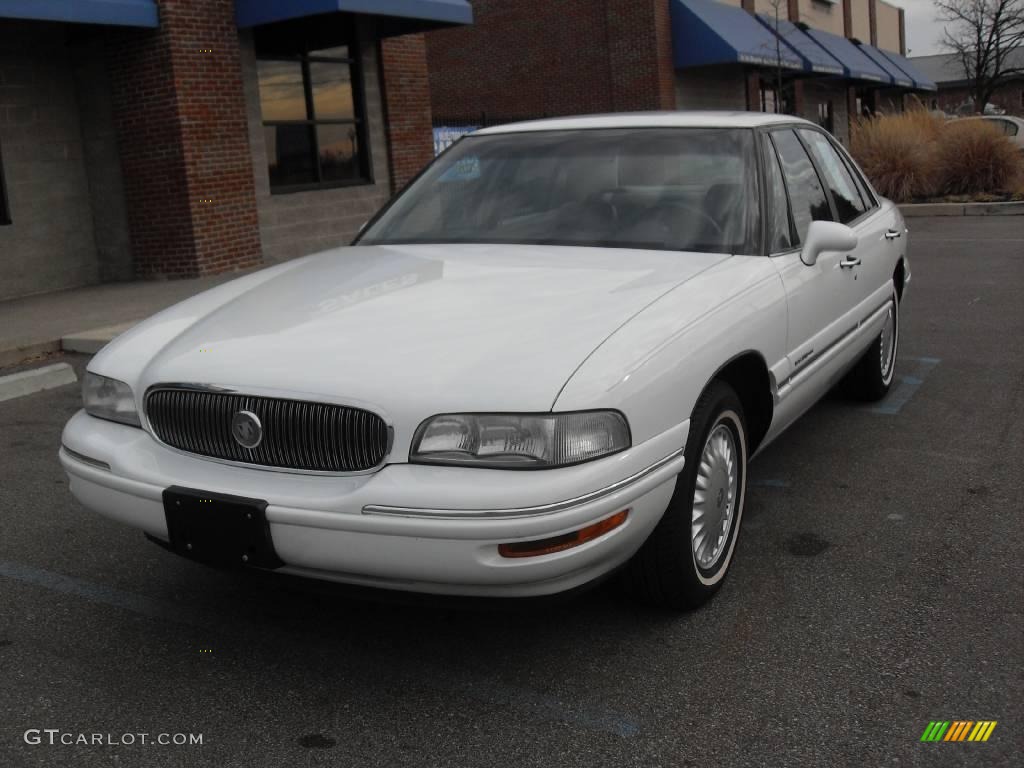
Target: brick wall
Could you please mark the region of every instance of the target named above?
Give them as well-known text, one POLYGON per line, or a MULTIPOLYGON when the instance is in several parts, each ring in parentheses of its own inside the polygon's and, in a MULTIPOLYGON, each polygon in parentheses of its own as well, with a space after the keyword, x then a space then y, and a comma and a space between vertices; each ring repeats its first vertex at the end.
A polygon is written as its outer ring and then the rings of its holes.
POLYGON ((242 82, 239 43, 232 0, 159 0, 161 28, 146 32, 133 30, 111 35, 108 50, 114 119, 118 135, 136 273, 140 276, 188 277, 253 266, 261 260, 255 197, 242 82))
MULTIPOLYGON (((1005 109, 1007 114, 1024 117, 1024 79, 1015 79, 997 89, 989 102, 1005 109)), ((943 87, 936 93, 922 94, 920 99, 930 106, 934 100, 939 108, 951 114, 956 114, 958 107, 968 101, 973 96, 967 87, 943 87)))
POLYGON ((611 77, 610 111, 656 110, 675 109, 675 87, 670 14, 670 4, 661 0, 605 0, 610 73, 611 77))
POLYGON ((427 33, 431 102, 435 115, 470 116, 485 112, 504 117, 578 114, 626 110, 667 109, 675 108, 669 4, 663 0, 517 0, 473 0, 475 22, 472 26, 427 33))
POLYGON ((397 192, 433 158, 430 83, 427 70, 427 46, 423 35, 406 35, 381 40, 380 47, 392 189, 397 192))

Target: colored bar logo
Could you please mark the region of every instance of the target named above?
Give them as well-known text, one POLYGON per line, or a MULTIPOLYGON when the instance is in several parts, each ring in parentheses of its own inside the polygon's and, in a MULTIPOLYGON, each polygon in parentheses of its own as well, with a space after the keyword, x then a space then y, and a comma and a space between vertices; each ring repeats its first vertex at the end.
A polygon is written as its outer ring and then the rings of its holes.
POLYGON ((931 721, 925 729, 919 741, 926 742, 951 741, 956 742, 970 741, 975 742, 988 741, 998 721, 931 721))

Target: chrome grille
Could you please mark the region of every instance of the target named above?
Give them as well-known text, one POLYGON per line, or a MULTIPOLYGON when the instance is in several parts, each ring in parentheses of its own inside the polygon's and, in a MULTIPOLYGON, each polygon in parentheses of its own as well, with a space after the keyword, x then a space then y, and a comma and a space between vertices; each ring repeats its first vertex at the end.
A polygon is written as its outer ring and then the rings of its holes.
POLYGON ((197 389, 164 387, 150 390, 145 401, 146 413, 153 432, 165 444, 186 452, 219 459, 300 471, 341 472, 365 471, 379 465, 388 451, 389 431, 382 418, 368 411, 331 404, 253 396, 197 389), (244 448, 235 441, 231 431, 232 419, 238 411, 250 411, 258 416, 263 429, 263 439, 255 449, 244 448))

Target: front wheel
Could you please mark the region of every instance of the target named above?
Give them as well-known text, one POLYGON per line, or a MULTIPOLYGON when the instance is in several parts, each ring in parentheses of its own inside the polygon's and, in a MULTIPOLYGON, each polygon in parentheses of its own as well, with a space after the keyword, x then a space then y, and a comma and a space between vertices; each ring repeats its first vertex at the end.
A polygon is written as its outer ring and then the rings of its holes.
POLYGON ((738 536, 744 507, 748 442, 742 405, 732 388, 723 382, 713 382, 701 397, 693 413, 685 450, 685 465, 676 482, 675 490, 663 517, 629 566, 634 592, 648 603, 679 609, 695 608, 709 599, 720 587, 728 571, 738 536))
POLYGON ((899 298, 894 286, 892 293, 892 298, 881 333, 846 377, 845 386, 847 392, 854 398, 867 401, 878 401, 885 397, 893 381, 897 358, 899 337, 899 298))

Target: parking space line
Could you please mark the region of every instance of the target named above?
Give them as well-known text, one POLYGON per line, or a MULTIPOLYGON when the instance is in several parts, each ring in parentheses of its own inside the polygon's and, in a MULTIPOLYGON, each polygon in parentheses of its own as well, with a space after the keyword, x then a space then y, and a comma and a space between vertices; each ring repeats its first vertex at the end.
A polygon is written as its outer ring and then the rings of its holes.
POLYGON ((925 377, 942 361, 938 358, 930 357, 918 357, 914 358, 904 358, 904 362, 913 362, 917 363, 913 374, 906 374, 898 377, 899 382, 882 401, 875 405, 867 408, 870 412, 886 415, 897 415, 923 384, 925 377))
POLYGON ((150 618, 209 629, 216 621, 215 617, 203 618, 192 609, 181 609, 173 604, 151 599, 66 575, 9 561, 0 561, 0 576, 48 589, 52 591, 83 598, 89 601, 127 610, 150 618))
MULTIPOLYGON (((632 737, 639 733, 640 726, 625 714, 583 702, 566 702, 554 697, 528 688, 508 685, 495 678, 474 675, 461 681, 454 678, 450 670, 439 668, 431 670, 421 665, 420 669, 436 680, 445 680, 450 691, 489 704, 507 707, 543 721, 560 722, 622 737, 632 737)), ((159 600, 152 599, 67 575, 19 563, 0 560, 0 576, 55 592, 128 611, 153 619, 187 625, 213 631, 224 627, 223 620, 217 615, 159 600)))

